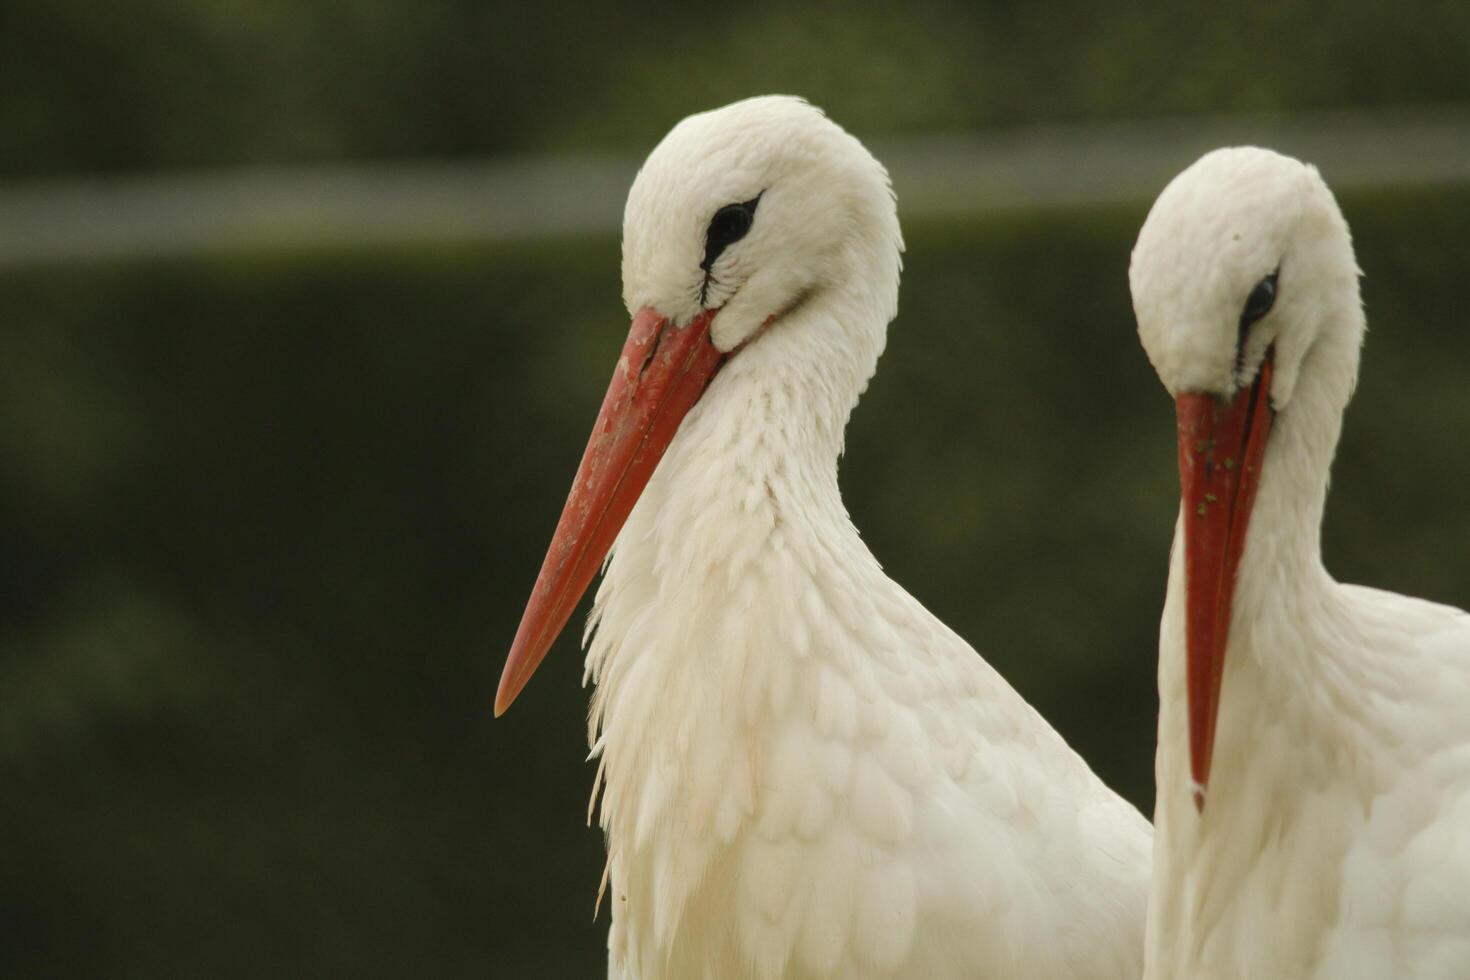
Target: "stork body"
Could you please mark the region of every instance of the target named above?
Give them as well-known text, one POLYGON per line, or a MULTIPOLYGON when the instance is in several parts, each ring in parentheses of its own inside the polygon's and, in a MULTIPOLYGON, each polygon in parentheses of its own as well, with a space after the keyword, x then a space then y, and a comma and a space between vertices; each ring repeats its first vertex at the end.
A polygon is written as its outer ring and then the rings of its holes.
POLYGON ((1470 976, 1470 618, 1455 608, 1334 581, 1321 564, 1320 529, 1331 461, 1357 373, 1364 324, 1348 227, 1316 169, 1262 150, 1237 148, 1209 154, 1175 180, 1155 204, 1135 249, 1131 276, 1141 338, 1165 385, 1179 398, 1181 471, 1185 496, 1178 521, 1160 639, 1155 875, 1150 901, 1146 977, 1208 980, 1243 977, 1448 980, 1470 976), (1232 529, 1226 538, 1211 538, 1210 523, 1232 529))
POLYGON ((1149 831, 1136 811, 1105 788, 1053 730, 963 641, 884 575, 842 508, 836 476, 842 428, 877 349, 854 350, 853 332, 880 340, 887 310, 835 289, 790 316, 727 365, 683 427, 622 533, 597 598, 589 671, 597 682, 592 735, 604 761, 602 819, 610 852, 613 960, 635 977, 1123 977, 1137 974, 1149 831), (829 376, 816 385, 812 372, 825 361, 829 376))
POLYGON ((757 99, 684 120, 654 152, 634 185, 625 221, 624 275, 627 306, 710 326, 711 343, 727 356, 679 428, 622 527, 594 607, 588 674, 596 683, 590 734, 602 784, 601 821, 608 845, 609 975, 632 980, 746 978, 1125 978, 1139 975, 1150 829, 971 648, 882 573, 843 509, 836 476, 845 423, 877 362, 896 308, 901 240, 885 173, 855 140, 798 99, 757 99), (712 246, 729 200, 755 214, 739 246, 712 246))

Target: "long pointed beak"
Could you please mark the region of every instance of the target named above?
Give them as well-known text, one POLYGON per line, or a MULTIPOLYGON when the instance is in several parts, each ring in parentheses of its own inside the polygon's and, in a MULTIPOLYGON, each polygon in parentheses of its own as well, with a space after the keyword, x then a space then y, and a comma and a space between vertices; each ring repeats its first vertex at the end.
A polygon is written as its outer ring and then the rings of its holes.
POLYGON ((1206 393, 1183 393, 1176 398, 1178 448, 1185 541, 1187 684, 1191 768, 1195 806, 1202 812, 1210 769, 1236 577, 1244 546, 1247 528, 1259 483, 1261 465, 1272 420, 1269 398, 1273 361, 1269 353, 1253 385, 1240 391, 1228 404, 1206 393))
POLYGON ((716 311, 705 311, 681 329, 651 309, 642 309, 635 316, 559 522, 511 648, 497 692, 494 711, 497 717, 505 712, 524 687, 570 618, 688 411, 696 404, 725 357, 713 344, 708 332, 716 311))

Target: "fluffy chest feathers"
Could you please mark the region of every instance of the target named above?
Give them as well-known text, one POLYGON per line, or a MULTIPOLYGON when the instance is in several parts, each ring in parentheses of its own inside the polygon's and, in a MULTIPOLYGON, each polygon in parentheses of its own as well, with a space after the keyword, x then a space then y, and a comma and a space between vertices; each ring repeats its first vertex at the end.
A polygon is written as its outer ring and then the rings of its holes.
POLYGON ((1059 738, 973 651, 884 575, 841 511, 834 474, 804 464, 799 450, 737 444, 746 430, 726 429, 729 410, 692 416, 622 532, 597 601, 587 672, 598 683, 591 720, 609 854, 612 974, 650 980, 660 977, 1121 977, 1138 975, 1148 846, 1147 822, 1105 788, 1059 738))

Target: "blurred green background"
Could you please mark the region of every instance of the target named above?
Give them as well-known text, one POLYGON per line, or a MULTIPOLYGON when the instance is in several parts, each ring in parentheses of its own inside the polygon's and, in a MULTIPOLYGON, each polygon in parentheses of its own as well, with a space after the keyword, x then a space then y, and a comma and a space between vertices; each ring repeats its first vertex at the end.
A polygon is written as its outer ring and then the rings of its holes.
MULTIPOLYGON (((581 658, 570 630, 513 712, 493 723, 489 709, 499 670, 624 334, 616 239, 591 223, 589 232, 534 237, 454 236, 27 259, 22 247, 0 265, 0 972, 7 977, 596 976, 607 922, 592 920, 602 845, 587 827, 581 658)), ((755 93, 799 92, 870 143, 953 134, 1008 140, 1029 127, 1242 113, 1274 126, 1320 112, 1460 111, 1470 100, 1470 4, 1249 4, 1173 11, 1086 3, 743 4, 699 11, 684 4, 487 4, 459 0, 53 1, 0 12, 0 202, 30 189, 238 168, 643 154, 682 115, 755 93)), ((1150 200, 1137 196, 1101 205, 903 209, 908 245, 901 311, 878 375, 853 419, 841 478, 853 517, 890 573, 988 656, 1111 783, 1150 810, 1156 628, 1176 497, 1171 407, 1136 344, 1126 288, 1127 253, 1150 200)), ((1357 240, 1372 333, 1336 471, 1324 544, 1338 577, 1462 604, 1470 598, 1470 328, 1460 290, 1470 266, 1470 184, 1391 178, 1413 147, 1379 146, 1385 176, 1339 194, 1357 240)))

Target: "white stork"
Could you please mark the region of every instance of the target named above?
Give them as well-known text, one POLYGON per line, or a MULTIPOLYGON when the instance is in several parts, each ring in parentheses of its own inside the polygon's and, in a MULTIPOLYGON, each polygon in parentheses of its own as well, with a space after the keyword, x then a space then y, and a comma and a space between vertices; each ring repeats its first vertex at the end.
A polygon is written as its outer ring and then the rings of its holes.
POLYGON ((845 513, 836 477, 846 421, 874 369, 896 310, 902 242, 887 173, 858 141, 802 100, 769 96, 686 118, 650 154, 625 207, 623 296, 634 323, 507 663, 495 708, 504 712, 561 630, 616 536, 593 612, 586 674, 596 682, 589 736, 599 767, 612 915, 609 975, 640 980, 720 978, 1130 978, 1139 976, 1151 830, 971 648, 885 575, 845 513))
POLYGON ((1345 219, 1315 168, 1259 148, 1211 152, 1171 181, 1152 208, 1133 251, 1130 278, 1141 343, 1176 404, 1182 494, 1160 639, 1155 875, 1150 901, 1146 977, 1197 980, 1220 978, 1456 978, 1470 977, 1470 617, 1457 609, 1334 581, 1321 564, 1320 529, 1331 461, 1356 377, 1364 328, 1356 264, 1345 219))

